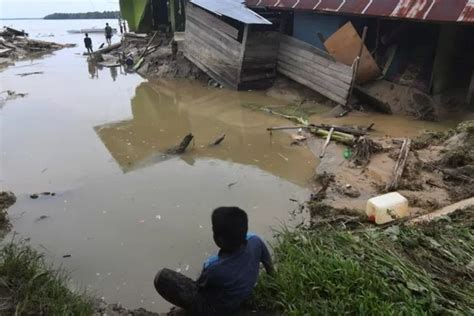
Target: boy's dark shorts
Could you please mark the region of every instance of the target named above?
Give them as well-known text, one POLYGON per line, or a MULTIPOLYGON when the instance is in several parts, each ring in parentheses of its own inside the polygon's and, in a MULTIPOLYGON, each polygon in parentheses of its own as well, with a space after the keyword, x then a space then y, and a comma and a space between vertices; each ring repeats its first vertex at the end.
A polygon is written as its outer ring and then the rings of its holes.
POLYGON ((185 309, 188 315, 196 316, 207 315, 211 316, 217 314, 216 312, 199 292, 196 282, 180 273, 168 269, 164 269, 158 272, 154 280, 154 286, 158 293, 166 300, 174 305, 185 309))

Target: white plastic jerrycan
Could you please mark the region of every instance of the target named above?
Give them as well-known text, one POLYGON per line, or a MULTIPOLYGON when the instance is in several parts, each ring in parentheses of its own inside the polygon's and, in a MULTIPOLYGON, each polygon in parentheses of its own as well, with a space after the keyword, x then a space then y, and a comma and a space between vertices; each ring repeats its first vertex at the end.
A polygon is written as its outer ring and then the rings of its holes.
POLYGON ((408 207, 408 200, 397 192, 390 193, 375 197, 368 200, 366 209, 366 213, 370 220, 374 221, 378 224, 382 224, 390 222, 396 219, 401 218, 408 216, 409 212, 408 207))

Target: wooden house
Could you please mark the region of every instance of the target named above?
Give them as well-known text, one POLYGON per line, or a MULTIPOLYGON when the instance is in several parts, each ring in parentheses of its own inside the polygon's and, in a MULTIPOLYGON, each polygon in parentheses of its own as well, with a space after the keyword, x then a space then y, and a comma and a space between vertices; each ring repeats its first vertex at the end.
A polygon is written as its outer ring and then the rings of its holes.
POLYGON ((184 53, 187 58, 218 82, 230 88, 242 90, 265 88, 271 86, 276 75, 276 67, 280 40, 279 23, 273 23, 268 19, 247 8, 240 0, 190 0, 186 8, 186 21, 184 47, 184 53))

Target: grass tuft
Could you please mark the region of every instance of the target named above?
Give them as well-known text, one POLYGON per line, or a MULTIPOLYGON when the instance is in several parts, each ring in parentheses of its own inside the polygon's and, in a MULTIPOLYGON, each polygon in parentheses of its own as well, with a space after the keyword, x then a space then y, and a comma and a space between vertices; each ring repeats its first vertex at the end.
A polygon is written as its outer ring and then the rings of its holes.
POLYGON ((275 246, 275 259, 278 273, 273 277, 262 275, 257 286, 255 301, 258 308, 266 310, 276 310, 285 315, 339 315, 348 314, 371 315, 464 315, 474 314, 474 280, 473 261, 474 255, 473 208, 462 216, 456 215, 449 219, 448 223, 435 223, 419 227, 405 227, 393 226, 386 230, 342 231, 330 227, 307 230, 283 231, 278 235, 275 246))
POLYGON ((68 277, 62 270, 55 270, 47 266, 43 258, 39 253, 24 242, 13 241, 13 242, 3 245, 0 251, 0 315, 92 315, 92 301, 83 293, 74 293, 67 286, 68 277))

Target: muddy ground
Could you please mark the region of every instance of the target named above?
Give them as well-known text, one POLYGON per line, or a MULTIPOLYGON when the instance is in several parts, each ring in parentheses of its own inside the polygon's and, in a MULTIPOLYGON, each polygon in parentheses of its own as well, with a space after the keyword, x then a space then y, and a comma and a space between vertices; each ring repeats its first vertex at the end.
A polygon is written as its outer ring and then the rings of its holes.
MULTIPOLYGON (((409 200, 410 212, 411 217, 431 212, 464 199, 474 196, 474 121, 465 121, 456 128, 445 132, 431 133, 425 133, 413 140, 405 168, 398 186, 393 191, 397 191, 409 200)), ((327 217, 339 214, 353 214, 365 218, 366 201, 373 197, 387 192, 387 184, 391 180, 396 162, 398 158, 403 139, 383 137, 369 137, 373 141, 381 146, 377 152, 371 154, 368 164, 358 162, 351 158, 347 158, 348 152, 353 155, 356 149, 346 146, 337 145, 329 146, 327 151, 316 170, 315 182, 319 185, 308 204, 313 220, 323 220, 327 217)), ((323 140, 319 138, 310 137, 308 144, 315 154, 319 155, 323 140)))

